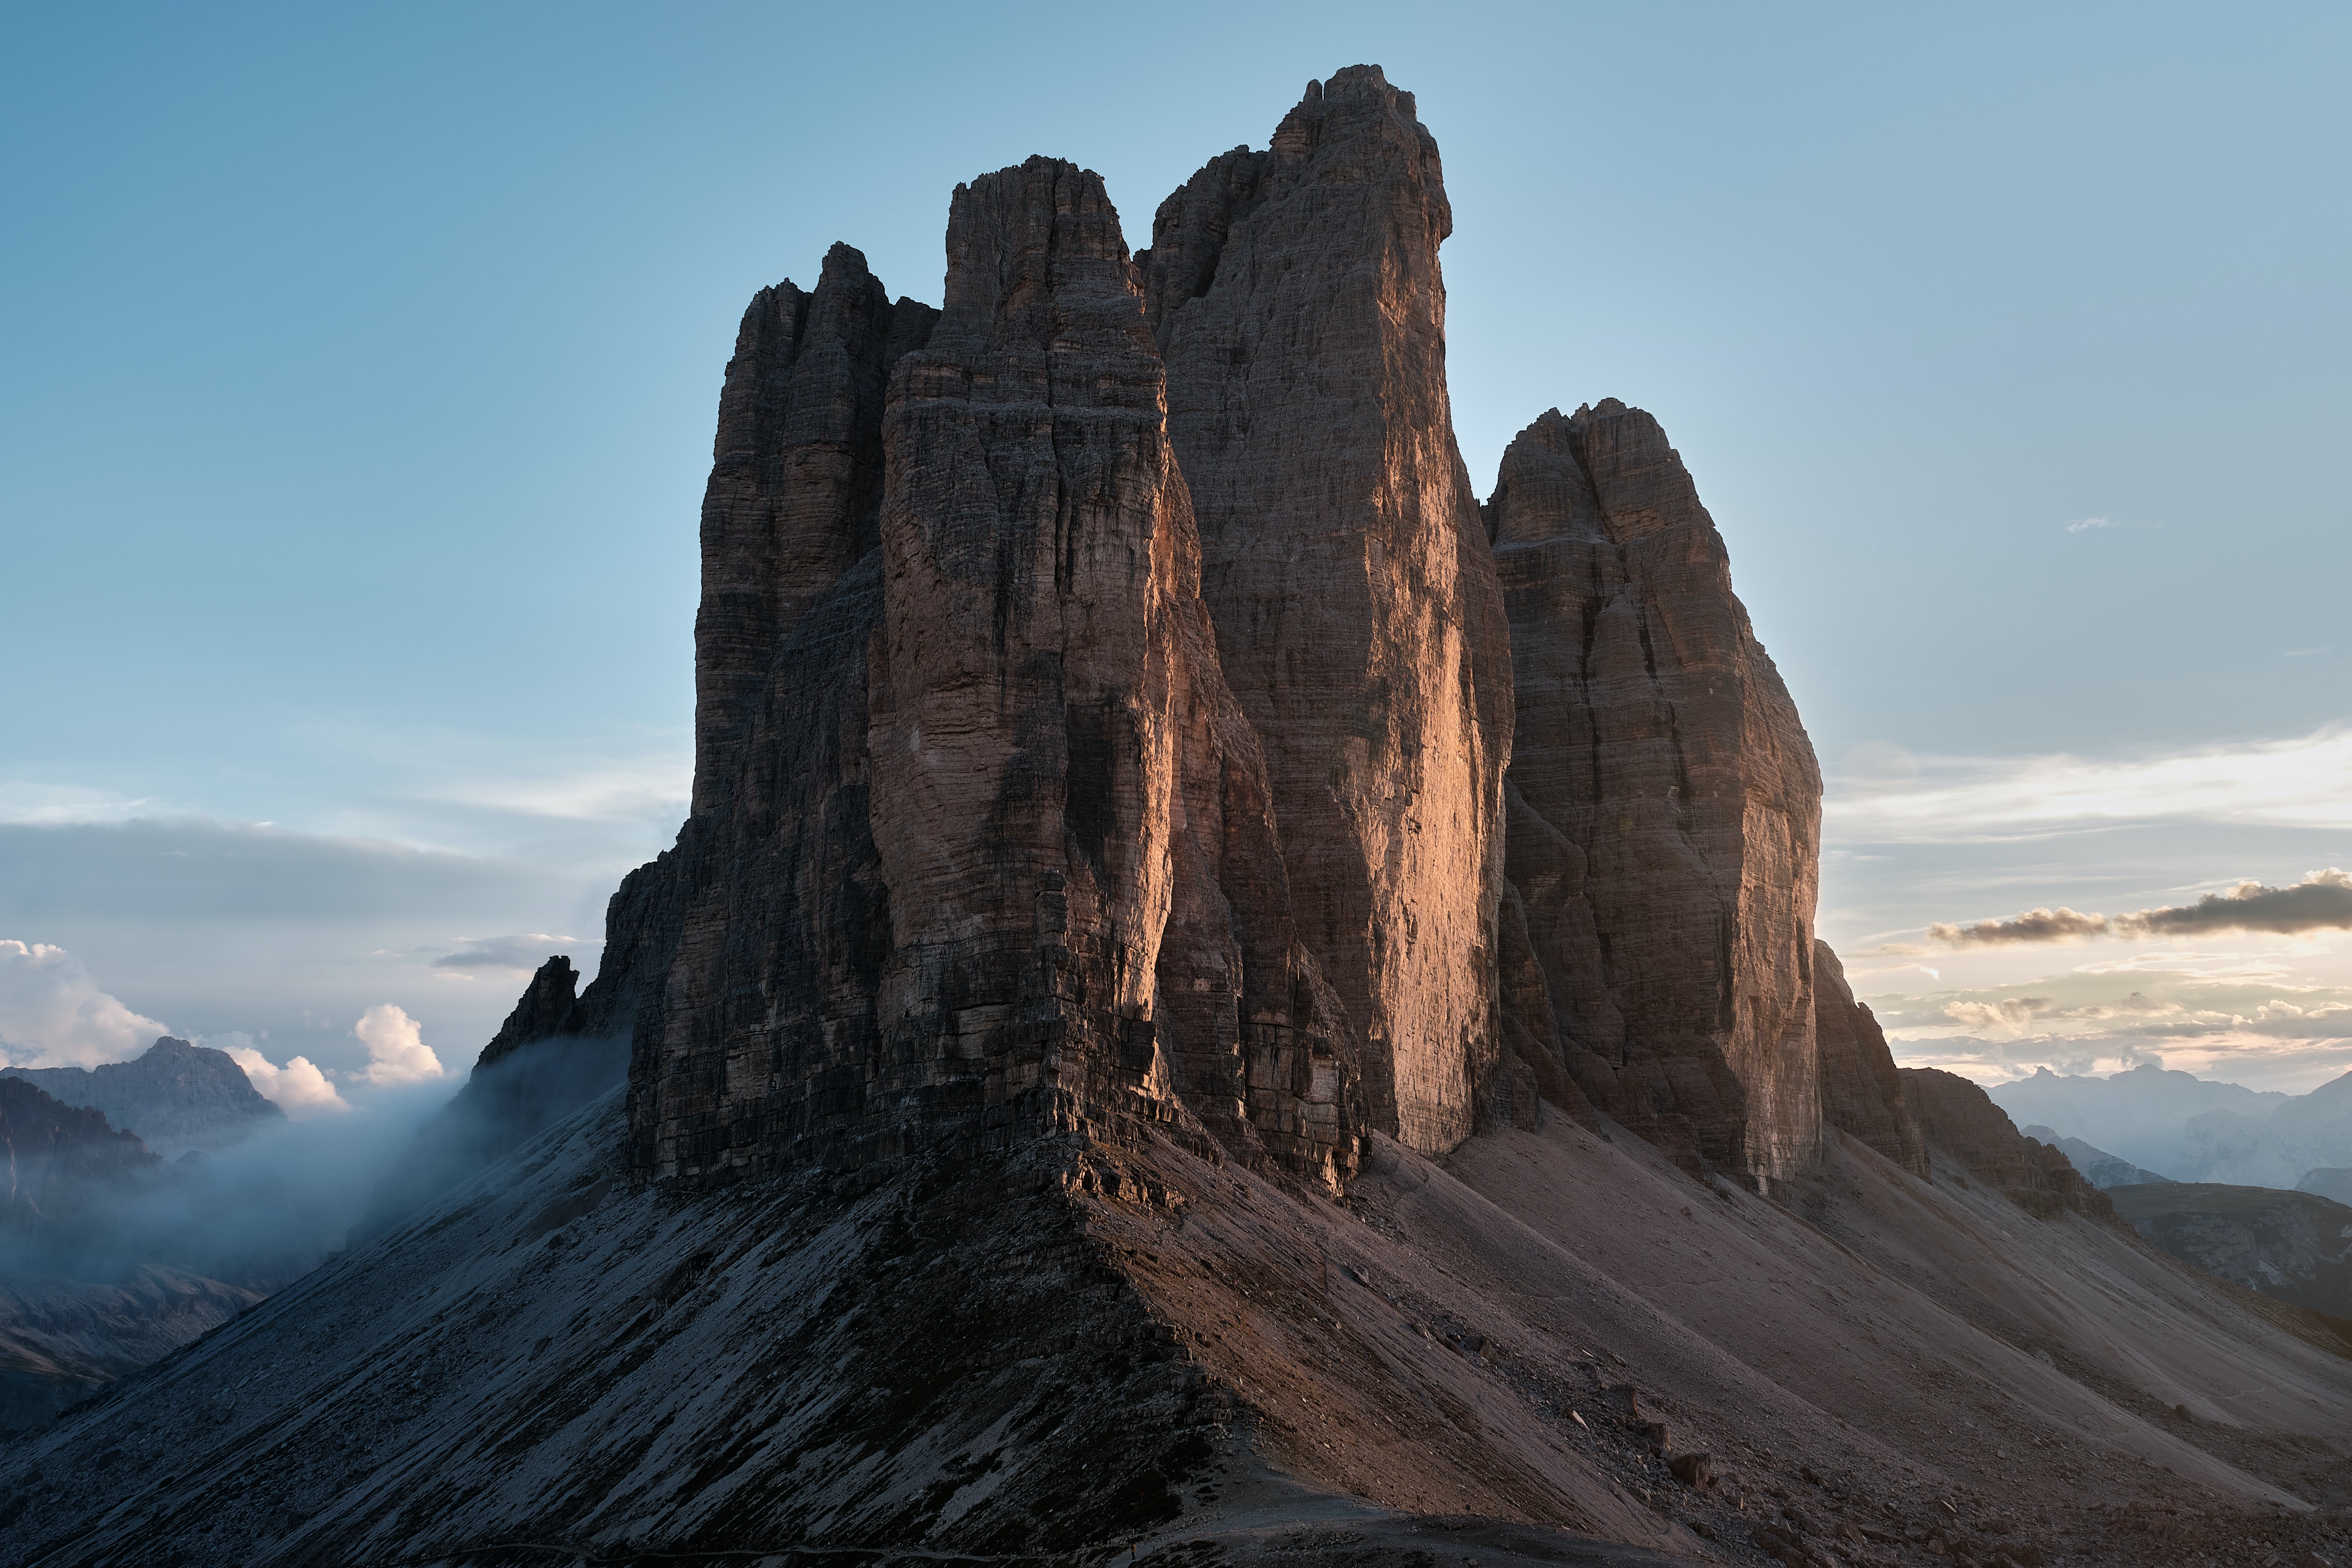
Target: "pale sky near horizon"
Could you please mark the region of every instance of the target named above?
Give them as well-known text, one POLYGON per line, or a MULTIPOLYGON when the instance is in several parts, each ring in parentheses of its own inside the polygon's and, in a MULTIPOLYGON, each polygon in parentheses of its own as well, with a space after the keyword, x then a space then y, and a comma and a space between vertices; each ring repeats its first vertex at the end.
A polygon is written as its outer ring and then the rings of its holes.
POLYGON ((1100 169, 1139 248, 1158 201, 1216 152, 1265 141, 1309 79, 1370 60, 1411 91, 1443 150, 1456 231, 1444 250, 1456 430, 1482 489, 1510 436, 1545 409, 1615 395, 1655 412, 1691 466, 1831 779, 1821 925, 1907 1057, 1986 1076, 2151 1059, 2264 1088, 2305 1089, 2352 1066, 2352 931, 1944 950, 1926 928, 2062 906, 2115 915, 2352 863, 2352 633, 2343 626, 2352 490, 2352 117, 2343 111, 2352 16, 2343 6, 875 6, 16 7, 0 36, 0 511, 8 690, 0 742, 0 1040, 18 1061, 126 1054, 155 1025, 364 1079, 379 1007, 462 1071, 547 951, 594 964, 604 898, 675 834, 688 784, 696 521, 719 377, 747 297, 849 240, 894 290, 938 301, 947 195, 957 181, 1042 151, 1100 169))

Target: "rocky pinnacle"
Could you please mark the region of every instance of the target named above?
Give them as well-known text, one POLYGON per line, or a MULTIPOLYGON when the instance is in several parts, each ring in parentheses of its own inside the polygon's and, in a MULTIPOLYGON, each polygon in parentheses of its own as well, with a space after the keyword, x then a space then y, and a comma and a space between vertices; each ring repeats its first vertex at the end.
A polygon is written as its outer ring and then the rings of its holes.
POLYGON ((1477 1126, 1499 1062, 1493 926, 1501 883, 1501 783, 1510 736, 1507 634, 1477 507, 1454 441, 1444 371, 1444 292, 1436 253, 1452 226, 1435 143, 1378 68, 1354 66, 1310 87, 1262 153, 1241 149, 1213 161, 1160 207, 1140 270, 1154 334, 1168 359, 1169 430, 1192 491, 1202 542, 1202 584, 1228 680, 1262 741, 1303 935, 1358 1029, 1371 1124, 1427 1152, 1452 1148, 1477 1126))

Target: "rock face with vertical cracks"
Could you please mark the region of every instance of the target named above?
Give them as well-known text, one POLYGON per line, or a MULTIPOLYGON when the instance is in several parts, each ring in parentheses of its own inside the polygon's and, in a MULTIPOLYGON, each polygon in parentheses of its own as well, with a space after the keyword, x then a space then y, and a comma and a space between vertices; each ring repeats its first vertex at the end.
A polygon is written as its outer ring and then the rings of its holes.
POLYGON ((1365 1105, 1372 1125, 1423 1151, 1444 1151, 1470 1134, 1511 1078, 1498 1072, 1495 918, 1500 889, 1501 783, 1510 732, 1507 633, 1474 496, 1454 439, 1444 371, 1444 297, 1436 252, 1452 226, 1435 143, 1376 67, 1352 67, 1309 89, 1262 153, 1239 148, 1213 161, 1160 206, 1139 268, 1152 333, 1167 360, 1170 429, 1201 527, 1203 590, 1227 678, 1262 742, 1301 931, 1361 1038, 1365 1105))
POLYGON ((1822 1100, 1816 1063, 1813 936, 1821 784, 1811 747, 1783 684, 1732 591, 1725 546, 1681 461, 1651 416, 1608 399, 1570 417, 1547 412, 1508 447, 1486 515, 1509 615, 1517 725, 1508 782, 1510 907, 1543 985, 1513 989, 1513 1031, 1544 1043, 1593 1101, 1695 1170, 1712 1167, 1766 1186, 1806 1168, 1820 1155, 1822 1100))
POLYGON ((1854 1137, 1914 1174, 1926 1177, 1930 1172, 1924 1138, 1906 1102, 1897 1071, 1883 1032, 1871 1009, 1854 998, 1837 956, 1826 942, 1815 941, 1815 1007, 1822 1111, 1828 1125, 1854 1137))
POLYGON ((649 1175, 712 1179, 984 1146, 1129 1111, 1336 1181, 1354 1166, 1357 1122, 1346 1016, 1297 937, 1257 742, 1218 670, 1188 495, 1164 429, 1164 380, 1118 224, 1096 174, 1036 158, 957 189, 950 215, 945 310, 893 364, 878 405, 861 377, 908 334, 881 328, 880 291, 834 251, 807 319, 832 322, 832 347, 799 346, 792 373, 812 366, 816 435, 795 446, 788 421, 760 438, 788 452, 731 455, 725 432, 758 413, 759 344, 740 350, 730 384, 704 550, 751 556, 753 569, 707 565, 697 810, 674 849, 617 896, 606 973, 566 1021, 575 1033, 633 1025, 632 1163, 649 1175), (772 637, 759 690, 712 663, 750 664, 753 639, 720 626, 772 637))
POLYGON ((744 314, 721 394, 714 457, 701 516, 702 600, 696 625, 698 812, 719 806, 698 793, 706 781, 715 792, 732 781, 740 763, 730 753, 743 744, 782 644, 809 608, 876 546, 883 474, 881 416, 891 365, 927 340, 939 312, 903 297, 894 305, 857 249, 837 243, 827 252, 815 290, 805 293, 789 280, 757 293, 744 314))

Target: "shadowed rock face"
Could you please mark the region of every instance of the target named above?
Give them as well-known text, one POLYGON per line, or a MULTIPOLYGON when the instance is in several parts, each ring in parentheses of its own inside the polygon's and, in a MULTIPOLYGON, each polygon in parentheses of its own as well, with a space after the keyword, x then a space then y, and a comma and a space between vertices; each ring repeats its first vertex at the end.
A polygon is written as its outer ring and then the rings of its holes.
POLYGON ((1509 616, 1517 713, 1509 783, 1508 873, 1526 947, 1544 984, 1514 993, 1514 1026, 1547 1045, 1593 1101, 1695 1170, 1705 1164, 1768 1184, 1806 1168, 1820 1153, 1822 1090, 1817 1079, 1813 934, 1821 784, 1811 749, 1784 687, 1731 588, 1724 543, 1655 419, 1612 399, 1568 417, 1548 412, 1508 447, 1486 516, 1509 616))
POLYGON ((2115 1213, 2111 1199, 2083 1176, 2059 1150, 2021 1134, 2006 1113, 1975 1083, 1956 1074, 1931 1068, 1899 1068, 1906 1103, 1928 1143, 1960 1163, 1967 1171, 2039 1218, 2053 1218, 2068 1211, 2105 1218, 2115 1213))
POLYGON ((1826 942, 1815 942, 1815 1003, 1823 1116, 1829 1126, 1852 1135, 1917 1176, 1930 1173, 1924 1138, 1906 1102, 1901 1083, 1884 1034, 1871 1009, 1854 998, 1836 954, 1826 942))
POLYGON ((2343 1319, 2352 1316, 2352 1208, 2315 1194, 2229 1184, 2155 1183, 2120 1185, 2107 1192, 2116 1215, 2158 1246, 2192 1266, 2283 1301, 2343 1319))
POLYGON ((1167 360, 1170 434, 1190 485, 1202 538, 1202 584, 1228 680, 1262 741, 1302 935, 1347 1008, 1362 1044, 1365 1100, 1372 1125, 1423 1151, 1444 1151, 1470 1133, 1497 1080, 1495 929, 1502 838, 1500 784, 1510 732, 1507 631, 1468 479, 1454 444, 1444 373, 1444 296, 1436 251, 1452 226, 1435 143, 1376 67, 1353 67, 1310 89, 1262 153, 1241 148, 1213 161, 1159 208, 1150 251, 1138 258, 1152 331, 1167 360))
MULTIPOLYGON (((893 304, 856 248, 836 243, 827 253, 815 290, 805 293, 789 280, 757 293, 745 313, 726 374, 701 523, 702 600, 696 626, 698 785, 730 783, 737 765, 727 748, 738 743, 763 692, 779 647, 808 608, 875 546, 882 483, 881 416, 890 367, 927 339, 939 312, 907 298, 893 304)), ((716 805, 697 794, 698 812, 716 805)))
POLYGON ((11 1255, 29 1252, 37 1260, 50 1252, 101 1251, 111 1238, 113 1205, 161 1163, 134 1133, 112 1129, 100 1110, 67 1104, 25 1079, 0 1076, 0 1241, 11 1255))

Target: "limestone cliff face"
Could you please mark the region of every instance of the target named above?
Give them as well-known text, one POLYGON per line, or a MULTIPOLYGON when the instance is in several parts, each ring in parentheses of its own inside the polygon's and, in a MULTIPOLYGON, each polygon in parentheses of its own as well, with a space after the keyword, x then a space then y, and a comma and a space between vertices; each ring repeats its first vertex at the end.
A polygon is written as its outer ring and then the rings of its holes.
MULTIPOLYGON (((1092 173, 1035 158, 958 189, 950 215, 945 313, 892 371, 876 441, 883 458, 871 549, 780 630, 759 701, 698 760, 695 813, 675 849, 615 898, 615 957, 582 1003, 581 1026, 598 1029, 632 1006, 634 1162, 647 1173, 707 1178, 982 1143, 1125 1110, 1206 1130, 1334 1180, 1353 1163, 1345 1017, 1296 938, 1255 739, 1224 686, 1204 609, 1189 500, 1164 429, 1164 381, 1115 213, 1092 173)), ((820 488, 823 504, 780 509, 804 527, 830 531, 851 508, 836 468, 814 463, 793 482, 820 488)), ((787 539, 779 560, 813 553, 787 539)))
POLYGON ((1202 540, 1202 586, 1227 678, 1262 742, 1302 933, 1359 1031, 1371 1124, 1425 1152, 1449 1149, 1474 1130, 1500 1079, 1495 918, 1501 882, 1501 781, 1510 734, 1508 635, 1474 497, 1454 442, 1444 372, 1444 293, 1436 254, 1452 226, 1435 142, 1376 67, 1352 67, 1309 89, 1262 153, 1241 148, 1213 160, 1160 208, 1139 270, 1152 331, 1167 360, 1170 434, 1191 489, 1202 540))
POLYGON ((1548 412, 1510 445, 1486 513, 1509 617, 1517 718, 1510 773, 1506 950, 1528 952, 1543 983, 1511 991, 1513 1031, 1546 1044, 1595 1103, 1696 1169, 1702 1163, 1766 1184, 1806 1168, 1820 1153, 1822 1093, 1817 1060, 1813 940, 1821 785, 1811 749, 1785 688, 1731 588, 1724 543, 1657 421, 1612 399, 1569 416, 1548 412))
POLYGON ((1871 1009, 1854 998, 1837 956, 1826 942, 1815 942, 1815 1008, 1823 1115, 1828 1125, 1853 1136, 1915 1174, 1924 1177, 1930 1173, 1924 1138, 1905 1100, 1901 1082, 1884 1034, 1871 1009))
POLYGON ((781 646, 804 612, 876 545, 882 482, 881 414, 891 365, 927 340, 939 312, 908 298, 893 303, 857 250, 838 243, 826 254, 815 290, 805 293, 789 280, 758 293, 746 310, 726 374, 701 523, 702 600, 696 626, 697 779, 722 786, 736 773, 725 748, 740 741, 781 646))
POLYGON ((2069 1210, 2095 1217, 2113 1215, 2114 1203, 2078 1172, 2061 1151, 2021 1134, 2006 1113, 1974 1082, 1957 1074, 1932 1068, 1900 1068, 1904 1100, 1928 1143, 1958 1162, 1969 1172, 2037 1217, 2051 1218, 2069 1210))

